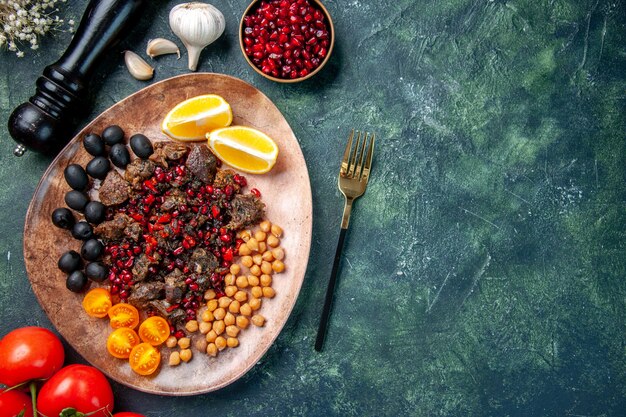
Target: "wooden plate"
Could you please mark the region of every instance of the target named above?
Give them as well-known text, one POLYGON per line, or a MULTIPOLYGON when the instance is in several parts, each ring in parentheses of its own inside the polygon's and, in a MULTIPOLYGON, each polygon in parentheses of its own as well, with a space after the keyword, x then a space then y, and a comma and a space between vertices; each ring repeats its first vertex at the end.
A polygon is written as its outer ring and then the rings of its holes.
POLYGON ((192 395, 216 390, 238 379, 257 363, 281 331, 295 303, 303 281, 308 260, 312 227, 312 200, 308 172, 299 144, 286 120, 270 100, 257 89, 238 79, 225 75, 204 73, 179 76, 152 85, 132 95, 108 109, 87 126, 63 149, 44 174, 27 211, 24 234, 24 252, 26 268, 34 292, 44 310, 62 336, 88 361, 116 381, 145 392, 168 395, 192 395), (107 319, 95 319, 87 316, 81 307, 82 295, 73 293, 65 288, 65 275, 56 266, 61 254, 69 249, 80 250, 80 242, 72 238, 69 232, 54 227, 50 219, 53 208, 65 206, 64 195, 70 189, 63 179, 63 170, 70 162, 85 166, 91 157, 84 151, 81 140, 85 133, 102 131, 109 124, 119 124, 128 135, 141 132, 154 140, 168 140, 160 130, 161 120, 174 105, 190 97, 209 93, 220 94, 231 104, 234 117, 233 123, 257 128, 275 139, 280 149, 277 163, 270 173, 258 176, 246 174, 249 189, 255 187, 260 191, 267 208, 267 218, 283 227, 284 233, 281 243, 285 250, 286 271, 274 277, 275 298, 265 301, 260 312, 268 319, 263 329, 251 326, 239 334, 240 347, 223 351, 215 358, 195 352, 192 361, 173 367, 167 366, 167 349, 162 347, 162 364, 158 374, 144 378, 133 372, 126 361, 113 358, 106 352, 106 340, 111 330, 107 319))

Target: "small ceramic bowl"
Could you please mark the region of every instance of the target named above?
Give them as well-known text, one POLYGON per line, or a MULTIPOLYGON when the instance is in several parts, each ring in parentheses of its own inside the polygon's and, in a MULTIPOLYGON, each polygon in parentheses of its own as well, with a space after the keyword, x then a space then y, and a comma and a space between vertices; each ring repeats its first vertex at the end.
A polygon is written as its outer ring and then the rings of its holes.
MULTIPOLYGON (((253 0, 251 4, 246 9, 241 19, 239 29, 239 42, 242 53, 248 64, 260 75, 270 80, 281 83, 291 83, 300 82, 310 78, 319 72, 326 64, 329 60, 334 46, 335 35, 333 23, 330 15, 322 3, 318 0, 308 0, 309 4, 322 13, 326 24, 326 28, 328 32, 328 40, 327 53, 317 67, 307 74, 303 76, 299 76, 295 78, 282 78, 273 76, 262 71, 250 58, 246 53, 244 42, 244 34, 245 26, 244 21, 246 17, 256 12, 261 3, 261 0, 253 0)), ((292 4, 297 0, 287 0, 292 4)))

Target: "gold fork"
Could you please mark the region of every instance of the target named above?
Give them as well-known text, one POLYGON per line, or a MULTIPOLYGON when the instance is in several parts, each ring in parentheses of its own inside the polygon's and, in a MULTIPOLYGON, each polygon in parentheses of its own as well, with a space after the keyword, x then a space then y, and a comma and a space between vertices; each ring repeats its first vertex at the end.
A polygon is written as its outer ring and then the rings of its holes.
POLYGON ((353 130, 350 133, 341 164, 338 180, 338 186, 345 198, 345 202, 339 238, 327 290, 315 344, 315 350, 321 351, 325 339, 327 323, 329 318, 340 258, 354 200, 364 194, 369 178, 373 154, 375 135, 353 130), (356 143, 353 145, 356 132, 356 143))

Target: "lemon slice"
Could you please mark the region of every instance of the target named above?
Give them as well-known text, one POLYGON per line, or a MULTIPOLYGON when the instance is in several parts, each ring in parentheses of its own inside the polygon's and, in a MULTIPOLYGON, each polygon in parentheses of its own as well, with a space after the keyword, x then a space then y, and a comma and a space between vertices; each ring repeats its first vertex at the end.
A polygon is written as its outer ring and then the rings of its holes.
POLYGON ((162 123, 162 131, 167 135, 173 139, 181 141, 195 141, 204 139, 206 134, 215 129, 225 127, 230 125, 233 117, 231 108, 224 98, 218 95, 211 94, 193 97, 178 104, 167 114, 162 123))
POLYGON ((208 141, 208 145, 215 155, 223 161, 234 168, 249 173, 258 174, 265 173, 271 170, 275 163, 278 155, 278 148, 275 142, 267 135, 253 128, 242 126, 232 126, 218 129, 217 129, 206 135, 208 141))

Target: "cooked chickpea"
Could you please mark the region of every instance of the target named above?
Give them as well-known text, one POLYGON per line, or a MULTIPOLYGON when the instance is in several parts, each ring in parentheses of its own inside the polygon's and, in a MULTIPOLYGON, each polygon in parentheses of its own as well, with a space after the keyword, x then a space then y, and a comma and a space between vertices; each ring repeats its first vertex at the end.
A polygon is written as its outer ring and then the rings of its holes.
POLYGON ((212 299, 207 302, 207 311, 212 312, 218 308, 218 302, 216 299, 212 299))
POLYGON ((175 336, 172 336, 168 337, 165 343, 168 348, 174 348, 177 344, 177 339, 175 336))
POLYGON ((239 276, 238 275, 236 282, 237 287, 241 289, 248 287, 248 280, 247 276, 243 275, 239 276))
POLYGON ((225 317, 223 321, 225 326, 233 325, 236 321, 236 319, 234 315, 232 313, 228 312, 225 317))
POLYGON ((209 300, 213 299, 216 297, 216 293, 215 292, 213 289, 208 289, 210 290, 205 291, 204 296, 204 300, 208 301, 209 300))
POLYGON ((178 351, 172 351, 169 357, 169 365, 172 366, 176 366, 180 364, 181 360, 180 355, 178 351))
POLYGON ((210 343, 207 345, 206 352, 209 356, 215 357, 216 355, 217 357, 218 349, 215 343, 210 343))
POLYGON ((218 350, 220 351, 226 348, 227 344, 226 338, 222 337, 223 336, 218 336, 215 341, 215 344, 218 350))
POLYGON ((275 224, 273 224, 270 229, 272 234, 273 235, 277 237, 281 237, 283 232, 282 228, 279 226, 275 224))
POLYGON ((251 295, 256 298, 261 298, 262 296, 262 290, 260 286, 256 286, 251 289, 251 295))
POLYGON ((212 311, 206 310, 202 313, 201 318, 203 322, 210 322, 214 320, 214 315, 212 311))
POLYGON ((255 311, 261 308, 262 302, 263 301, 259 298, 254 298, 249 301, 250 308, 254 311, 255 311))
POLYGON ((280 242, 280 241, 276 236, 272 235, 269 235, 267 239, 267 245, 270 247, 275 248, 279 246, 280 242))
POLYGON ((191 333, 198 331, 199 325, 197 320, 189 320, 185 325, 186 330, 190 332, 191 333))
POLYGON ((190 361, 192 357, 192 353, 191 349, 187 349, 189 348, 185 349, 182 349, 180 352, 180 359, 185 362, 189 362, 190 361))
POLYGON ((240 329, 235 325, 231 325, 226 327, 226 334, 231 337, 237 337, 240 331, 240 329))
POLYGON ((239 312, 240 308, 240 302, 236 300, 233 300, 231 304, 229 306, 229 313, 233 313, 235 314, 239 312))
POLYGON ((254 255, 253 254, 252 259, 254 264, 260 266, 263 260, 262 258, 262 254, 258 253, 254 255))
POLYGON ((239 344, 238 338, 230 337, 228 338, 227 339, 227 346, 231 348, 234 348, 238 346, 239 344))
POLYGON ((260 276, 260 284, 262 287, 266 287, 271 286, 272 282, 272 278, 271 275, 267 274, 264 274, 260 276))
POLYGON ((248 282, 249 286, 253 287, 254 286, 258 286, 259 284, 259 277, 254 275, 248 275, 248 282))
POLYGON ((252 267, 250 267, 250 274, 257 276, 260 276, 262 273, 260 267, 257 265, 252 265, 252 267))
POLYGON ((267 298, 273 298, 275 295, 275 290, 271 287, 267 286, 269 287, 264 287, 262 288, 263 296, 267 298))
POLYGON ((251 322, 256 326, 260 327, 264 326, 265 322, 265 317, 259 314, 255 314, 251 319, 251 322))
POLYGON ((266 274, 268 275, 273 273, 272 264, 270 263, 271 262, 263 261, 260 267, 262 274, 266 274))
POLYGON ((247 301, 247 292, 243 291, 239 290, 241 291, 237 291, 234 295, 235 300, 239 302, 240 303, 247 301))
POLYGON ((222 334, 225 330, 225 324, 223 320, 220 320, 213 322, 212 329, 218 336, 222 334))
POLYGON ((211 323, 207 321, 204 321, 199 324, 199 329, 201 334, 206 334, 211 330, 212 326, 212 324, 211 323))
POLYGON ((271 252, 273 256, 276 260, 280 260, 284 259, 285 253, 284 255, 284 251, 282 248, 278 247, 271 250, 271 252))
POLYGON ((262 259, 267 262, 272 262, 274 259, 274 257, 271 251, 267 250, 265 251, 264 251, 262 255, 262 259))
POLYGON ((259 230, 255 232, 254 237, 258 242, 266 241, 265 240, 267 236, 267 235, 264 231, 260 230, 259 230))
POLYGON ((238 291, 238 289, 236 285, 228 285, 230 286, 226 286, 224 290, 226 296, 231 297, 238 291))
POLYGON ((195 343, 195 347, 198 351, 202 352, 206 351, 206 350, 208 343, 205 338, 199 338, 195 343))
POLYGON ((230 266, 230 274, 234 275, 232 276, 237 276, 240 272, 241 271, 241 267, 237 264, 235 263, 230 266))
POLYGON ((245 244, 241 244, 239 248, 239 256, 247 256, 251 254, 252 252, 249 247, 245 244))
POLYGON ((230 304, 232 301, 233 300, 229 297, 225 296, 221 297, 218 299, 219 307, 223 308, 227 308, 230 304))
POLYGON ((261 253, 265 252, 267 250, 267 246, 266 242, 259 242, 259 247, 258 252, 261 253))
POLYGON ((253 261, 252 256, 248 255, 246 256, 241 257, 240 261, 242 265, 248 268, 249 268, 253 265, 253 261))
POLYGON ((210 343, 214 342, 218 335, 217 334, 214 330, 210 330, 206 335, 206 341, 210 343))
POLYGON ((241 232, 240 231, 239 237, 245 242, 247 242, 250 238, 252 235, 251 231, 249 230, 245 230, 241 232))
POLYGON ((227 286, 234 285, 235 281, 235 275, 229 273, 225 275, 224 280, 224 285, 227 286))
POLYGON ((249 319, 246 317, 242 315, 236 317, 236 324, 238 328, 243 329, 247 328, 249 324, 249 319))
POLYGON ((276 259, 272 264, 272 269, 277 273, 283 272, 285 268, 285 267, 284 263, 280 260, 276 259))
POLYGON ((252 312, 252 310, 249 304, 247 303, 243 304, 242 304, 240 308, 240 314, 244 316, 250 316, 252 312))
POLYGON ((185 349, 189 348, 191 342, 190 338, 186 337, 185 337, 178 339, 178 345, 181 349, 185 349))
POLYGON ((224 308, 220 307, 221 308, 217 308, 213 313, 214 317, 214 320, 222 320, 224 317, 226 313, 226 311, 224 308))
POLYGON ((253 252, 254 252, 258 251, 259 247, 259 243, 258 240, 252 237, 244 244, 253 252))
POLYGON ((271 228, 271 222, 267 220, 263 220, 259 225, 260 230, 266 233, 270 232, 271 228))

